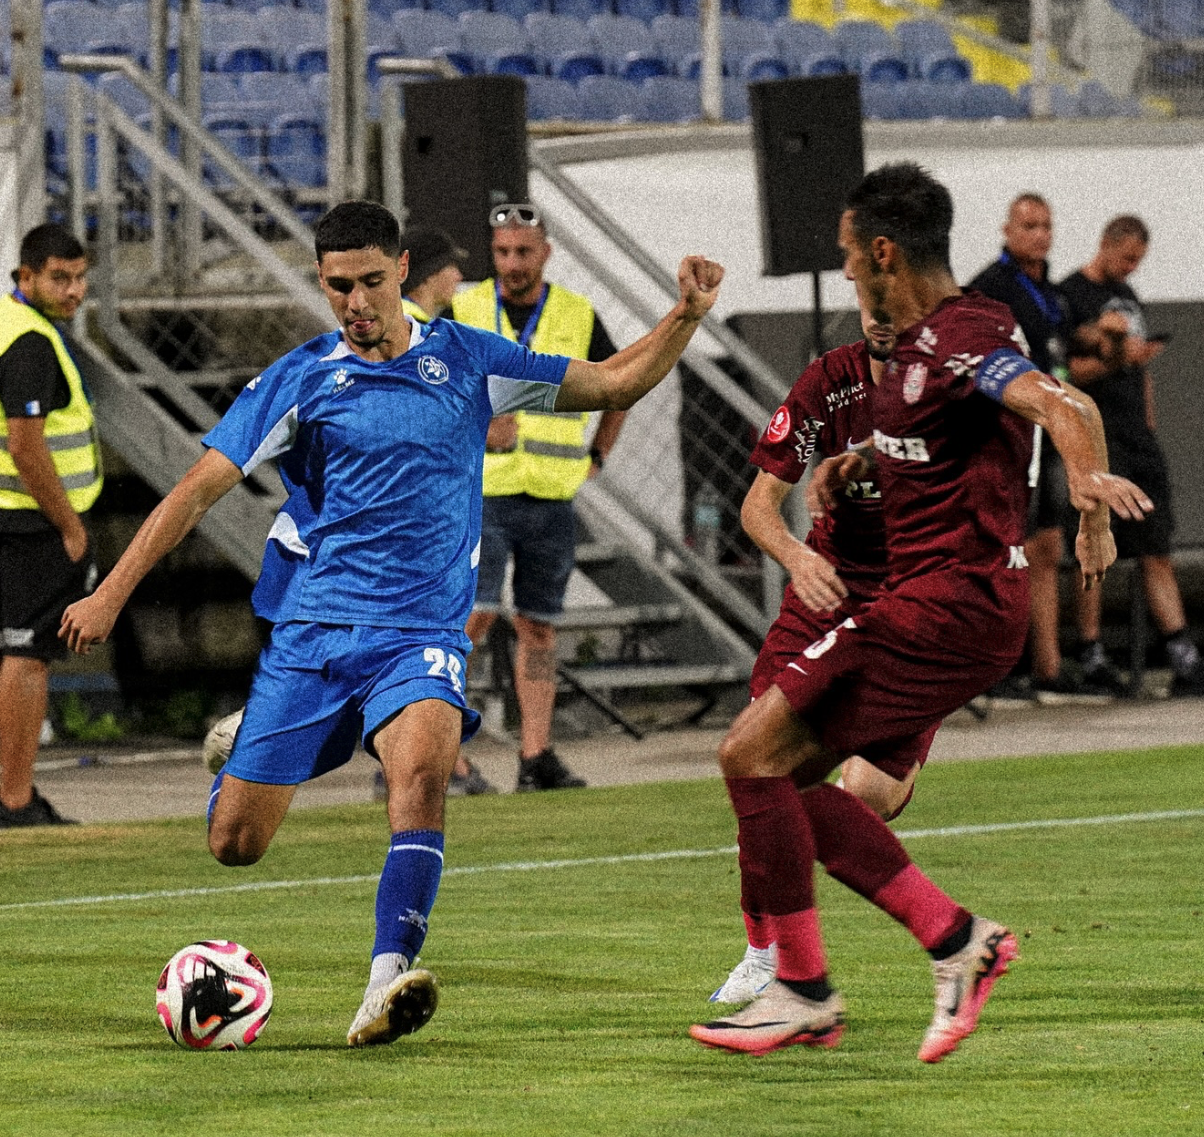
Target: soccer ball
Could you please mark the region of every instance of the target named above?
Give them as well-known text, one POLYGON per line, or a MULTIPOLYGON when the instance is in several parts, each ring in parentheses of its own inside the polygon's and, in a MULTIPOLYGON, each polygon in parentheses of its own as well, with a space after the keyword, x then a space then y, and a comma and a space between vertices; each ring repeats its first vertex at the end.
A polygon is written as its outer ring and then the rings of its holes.
POLYGON ((267 1022, 273 1005, 272 983, 264 966, 254 954, 240 944, 223 940, 208 940, 187 945, 170 959, 160 975, 157 988, 157 1013, 169 1036, 180 1046, 201 1050, 241 1050, 254 1042, 267 1022))

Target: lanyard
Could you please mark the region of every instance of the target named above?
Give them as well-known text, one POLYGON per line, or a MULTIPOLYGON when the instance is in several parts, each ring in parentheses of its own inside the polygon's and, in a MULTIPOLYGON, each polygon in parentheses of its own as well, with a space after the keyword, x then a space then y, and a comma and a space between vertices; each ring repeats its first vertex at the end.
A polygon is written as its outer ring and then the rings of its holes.
POLYGON ((11 292, 12 298, 17 302, 24 305, 32 307, 29 300, 19 288, 14 288, 11 292))
POLYGON ((1009 253, 1005 249, 1000 256, 1000 262, 1014 269, 1017 281, 1024 287, 1047 321, 1054 329, 1058 329, 1064 323, 1065 317, 1060 305, 1055 298, 1038 287, 1031 277, 1016 265, 1009 253))
MULTIPOLYGON (((530 315, 522 331, 518 336, 518 343, 524 347, 528 347, 537 327, 549 293, 549 287, 545 282, 538 301, 530 315)), ((502 322, 503 306, 500 279, 495 284, 495 318, 496 330, 499 335, 503 335, 502 322)))

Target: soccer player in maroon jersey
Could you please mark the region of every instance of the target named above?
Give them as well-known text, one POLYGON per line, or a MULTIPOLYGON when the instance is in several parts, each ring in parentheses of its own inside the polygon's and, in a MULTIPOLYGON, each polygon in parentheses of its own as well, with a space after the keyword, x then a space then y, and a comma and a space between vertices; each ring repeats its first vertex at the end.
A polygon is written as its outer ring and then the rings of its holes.
MULTIPOLYGON (((827 352, 804 370, 764 431, 749 460, 761 469, 743 501, 741 516, 744 529, 757 545, 786 569, 789 577, 780 611, 761 648, 749 683, 752 699, 766 692, 781 669, 838 624, 873 601, 887 577, 881 498, 874 475, 848 482, 832 507, 817 518, 803 541, 795 538, 783 514, 784 503, 814 457, 821 459, 847 454, 853 444, 871 436, 871 396, 895 345, 894 330, 861 310, 862 340, 827 352)), ((906 803, 937 729, 933 727, 877 766, 853 755, 841 764, 841 784, 887 821, 899 815, 906 803)), ((709 1000, 718 1003, 744 1004, 752 1000, 774 977, 777 955, 771 925, 760 913, 743 912, 748 942, 745 955, 709 1000)), ((817 846, 816 857, 823 864, 827 850, 817 846)))
MULTIPOLYGON (((1018 952, 1009 929, 961 908, 918 869, 879 816, 845 790, 822 780, 849 754, 877 762, 1006 675, 1024 646, 1029 604, 1023 548, 1032 424, 1041 425, 1066 465, 1071 502, 1082 517, 1075 547, 1085 586, 1097 585, 1115 557, 1108 512, 1139 521, 1153 506, 1138 486, 1108 473, 1099 416, 1091 401, 1036 370, 1023 353, 1024 339, 1007 307, 958 288, 948 264, 953 207, 948 191, 912 162, 872 171, 852 193, 839 227, 846 272, 874 317, 899 329, 895 351, 873 399, 873 439, 886 528, 888 575, 882 595, 785 666, 767 691, 737 716, 718 755, 738 822, 743 905, 771 919, 778 950, 777 979, 739 1013, 690 1029, 703 1044, 759 1054, 795 1044, 835 1046, 844 1030, 842 1000, 829 984, 812 883, 816 846, 827 843, 850 885, 908 928, 933 959, 936 1011, 919 1051, 921 1061, 939 1062, 972 1031, 995 982, 1018 952)), ((840 458, 827 467, 844 471, 857 460, 840 458)))

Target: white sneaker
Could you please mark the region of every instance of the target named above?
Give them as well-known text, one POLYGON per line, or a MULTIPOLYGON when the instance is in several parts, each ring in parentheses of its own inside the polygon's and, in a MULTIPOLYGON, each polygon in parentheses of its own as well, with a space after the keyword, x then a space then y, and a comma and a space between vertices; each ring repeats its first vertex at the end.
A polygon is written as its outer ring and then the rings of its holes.
POLYGON ((843 1001, 836 991, 820 1003, 796 993, 784 984, 775 980, 750 1005, 728 1017, 690 1028, 691 1036, 705 1045, 759 1056, 792 1045, 831 1048, 838 1044, 844 1030, 843 1001))
POLYGON ((725 982, 709 996, 709 1002, 742 1005, 749 1003, 759 995, 776 976, 777 952, 776 944, 771 944, 767 949, 759 949, 749 945, 743 958, 731 971, 725 982))
POLYGON ((439 985, 434 974, 424 969, 411 969, 401 973, 392 983, 377 987, 368 992, 348 1032, 347 1040, 350 1048, 391 1043, 403 1035, 414 1033, 429 1021, 437 1009, 439 985))
POLYGON ((954 1051, 962 1040, 975 1030, 980 1015, 996 980, 1008 970, 1008 963, 1019 957, 1017 941, 1007 928, 988 920, 974 916, 969 944, 950 958, 932 963, 935 980, 935 1014, 917 1055, 921 1061, 935 1063, 954 1051))
POLYGON ((210 729, 204 739, 202 749, 202 763, 215 776, 220 772, 231 754, 237 732, 243 720, 245 707, 218 720, 210 729))

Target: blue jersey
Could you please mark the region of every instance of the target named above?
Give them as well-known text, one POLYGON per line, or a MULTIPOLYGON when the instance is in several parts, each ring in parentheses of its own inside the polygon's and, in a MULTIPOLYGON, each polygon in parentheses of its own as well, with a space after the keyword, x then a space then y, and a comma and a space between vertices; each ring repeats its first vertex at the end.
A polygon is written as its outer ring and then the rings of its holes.
POLYGON ((322 335, 281 358, 245 387, 220 423, 203 440, 248 473, 263 461, 277 458, 288 496, 272 527, 253 601, 257 614, 273 622, 301 621, 463 632, 475 593, 479 547, 485 436, 492 416, 520 409, 551 411, 569 362, 566 357, 535 354, 499 336, 440 318, 425 326, 411 320, 410 349, 390 362, 368 362, 353 352, 338 331, 322 335))

